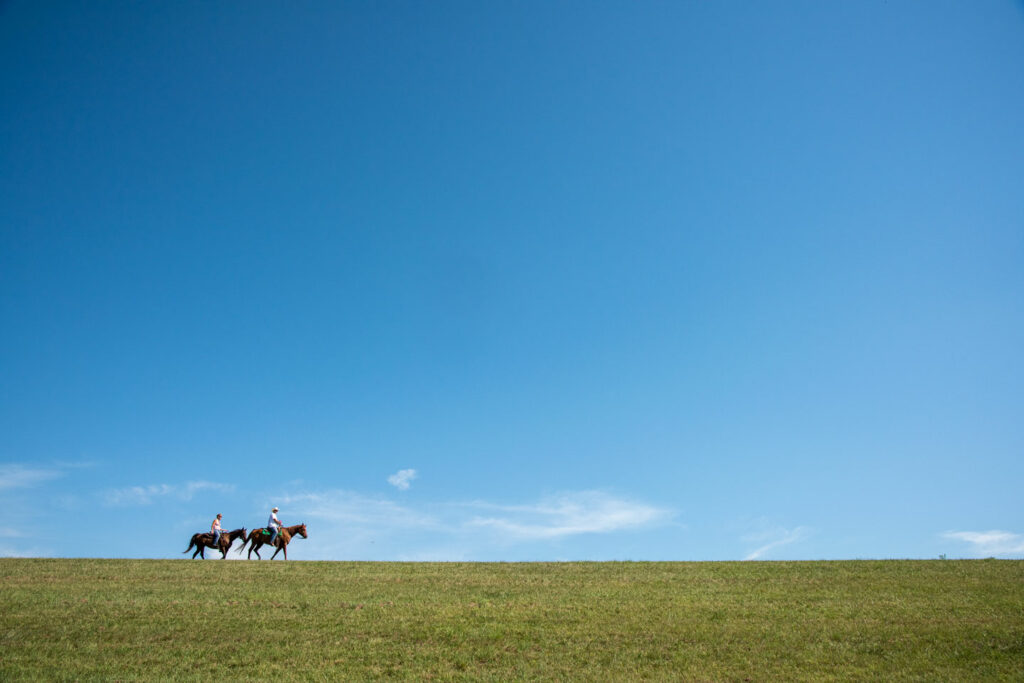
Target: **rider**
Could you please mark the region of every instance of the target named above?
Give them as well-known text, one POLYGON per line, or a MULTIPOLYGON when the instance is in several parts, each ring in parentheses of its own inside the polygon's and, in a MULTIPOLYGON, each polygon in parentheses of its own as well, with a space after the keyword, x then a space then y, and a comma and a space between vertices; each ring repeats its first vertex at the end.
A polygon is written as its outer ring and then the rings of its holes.
POLYGON ((212 523, 211 527, 211 531, 213 535, 213 547, 219 547, 219 540, 222 533, 222 528, 221 524, 222 514, 218 513, 212 523))
POLYGON ((281 523, 277 516, 278 508, 274 507, 269 518, 267 526, 272 532, 270 543, 273 547, 274 543, 281 527, 281 523))

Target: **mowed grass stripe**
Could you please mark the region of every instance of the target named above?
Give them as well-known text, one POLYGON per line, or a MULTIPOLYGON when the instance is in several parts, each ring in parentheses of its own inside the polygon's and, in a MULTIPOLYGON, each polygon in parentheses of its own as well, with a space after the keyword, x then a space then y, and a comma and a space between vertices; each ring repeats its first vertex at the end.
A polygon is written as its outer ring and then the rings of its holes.
POLYGON ((1024 680, 1024 561, 893 561, 705 563, 479 563, 261 562, 51 559, 0 559, 0 679, 171 679, 228 678, 364 679, 382 677, 445 680, 571 679, 796 680, 1024 680))

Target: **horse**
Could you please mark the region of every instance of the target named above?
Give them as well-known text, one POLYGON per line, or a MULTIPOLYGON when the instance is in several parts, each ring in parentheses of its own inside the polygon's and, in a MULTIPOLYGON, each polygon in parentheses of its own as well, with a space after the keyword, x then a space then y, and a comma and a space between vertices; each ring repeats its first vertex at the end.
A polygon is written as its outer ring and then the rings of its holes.
POLYGON ((198 555, 205 560, 205 548, 209 547, 222 552, 222 559, 226 559, 226 554, 234 540, 240 537, 244 540, 247 534, 245 527, 228 532, 223 532, 220 537, 220 546, 213 546, 213 532, 201 533, 197 533, 192 536, 189 546, 182 554, 188 553, 194 546, 196 549, 191 559, 194 559, 198 555))
MULTIPOLYGON (((274 559, 278 553, 283 550, 285 560, 287 560, 287 546, 291 539, 296 533, 300 535, 304 538, 308 538, 306 526, 305 523, 287 527, 282 527, 274 544, 276 549, 270 560, 274 559)), ((237 552, 241 553, 245 550, 246 544, 250 544, 249 551, 246 559, 251 559, 251 554, 255 551, 257 555, 258 559, 262 559, 258 551, 261 546, 270 542, 262 540, 265 536, 271 533, 268 529, 262 528, 258 528, 253 530, 237 552)))

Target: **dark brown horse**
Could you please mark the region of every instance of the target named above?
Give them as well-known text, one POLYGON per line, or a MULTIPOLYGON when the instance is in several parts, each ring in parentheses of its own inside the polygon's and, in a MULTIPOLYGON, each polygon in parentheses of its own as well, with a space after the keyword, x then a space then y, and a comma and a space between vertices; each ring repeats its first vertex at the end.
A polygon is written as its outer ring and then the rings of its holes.
MULTIPOLYGON (((287 546, 293 536, 297 534, 304 538, 308 538, 306 526, 304 523, 298 525, 282 527, 274 544, 276 549, 270 560, 274 559, 279 551, 283 550, 285 560, 287 560, 287 546)), ((255 550, 258 559, 262 559, 258 551, 264 544, 269 544, 270 530, 263 528, 253 530, 238 551, 240 553, 245 550, 246 544, 250 544, 247 559, 251 559, 251 555, 255 550)))
POLYGON ((188 553, 194 546, 196 549, 191 559, 195 559, 197 555, 205 560, 205 548, 211 548, 222 551, 222 559, 226 559, 226 554, 234 540, 240 537, 245 540, 247 532, 245 528, 241 528, 228 532, 223 532, 220 537, 220 543, 218 547, 213 544, 213 532, 201 533, 197 533, 192 536, 189 546, 183 553, 188 553))

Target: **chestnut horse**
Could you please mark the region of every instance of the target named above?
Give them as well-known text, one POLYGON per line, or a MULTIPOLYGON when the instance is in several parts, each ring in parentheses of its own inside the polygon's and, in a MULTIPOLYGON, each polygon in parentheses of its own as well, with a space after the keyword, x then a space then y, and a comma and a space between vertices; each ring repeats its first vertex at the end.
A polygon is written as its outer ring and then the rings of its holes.
MULTIPOLYGON (((295 534, 301 535, 304 539, 308 537, 305 523, 286 527, 282 527, 274 544, 276 549, 270 560, 274 559, 278 553, 283 550, 285 560, 287 560, 287 545, 295 534)), ((258 551, 263 544, 269 544, 270 530, 263 528, 253 530, 238 551, 240 553, 244 551, 247 543, 250 545, 247 559, 251 559, 251 555, 255 550, 258 559, 262 559, 258 551)))
POLYGON ((201 533, 197 533, 192 536, 189 546, 183 554, 189 552, 194 546, 196 549, 191 559, 194 559, 198 555, 205 560, 205 548, 209 547, 222 552, 222 559, 226 559, 226 554, 234 540, 240 537, 245 540, 247 532, 245 528, 241 528, 228 532, 223 532, 220 537, 220 546, 213 546, 213 532, 201 533))

